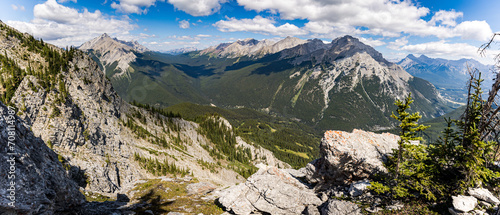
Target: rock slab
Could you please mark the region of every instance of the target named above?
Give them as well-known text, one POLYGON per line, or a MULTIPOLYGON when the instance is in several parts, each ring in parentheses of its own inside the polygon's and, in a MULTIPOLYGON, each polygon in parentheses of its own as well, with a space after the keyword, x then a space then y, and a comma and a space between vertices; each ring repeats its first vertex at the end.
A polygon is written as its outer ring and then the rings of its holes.
POLYGON ((338 200, 334 199, 330 199, 324 207, 322 208, 321 213, 323 215, 348 215, 346 214, 353 215, 361 215, 362 211, 360 207, 354 203, 346 201, 338 200))
POLYGON ((456 196, 452 196, 452 201, 454 209, 458 210, 460 212, 468 212, 475 209, 474 208, 477 206, 477 200, 476 198, 472 196, 467 196, 460 195, 456 196))
POLYGON ((496 205, 500 204, 500 200, 496 197, 488 190, 484 188, 469 188, 468 192, 469 194, 470 195, 478 199, 485 201, 494 205, 496 205))
POLYGON ((225 192, 218 200, 227 210, 240 215, 247 215, 256 212, 274 214, 301 214, 305 210, 307 206, 319 206, 322 202, 311 189, 310 189, 288 173, 275 167, 271 167, 262 165, 258 172, 248 178, 246 182, 229 188, 225 192))

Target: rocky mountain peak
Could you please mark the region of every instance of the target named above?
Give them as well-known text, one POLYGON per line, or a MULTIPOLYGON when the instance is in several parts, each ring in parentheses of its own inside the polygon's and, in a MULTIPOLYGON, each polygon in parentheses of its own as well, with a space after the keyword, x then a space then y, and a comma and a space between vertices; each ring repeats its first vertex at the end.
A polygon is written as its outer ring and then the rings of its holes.
POLYGON ((386 60, 382 55, 382 54, 370 46, 363 43, 358 39, 348 35, 334 39, 330 44, 326 44, 322 41, 318 39, 307 40, 305 43, 299 44, 292 48, 284 51, 281 54, 281 58, 293 58, 293 64, 299 64, 305 61, 314 61, 314 63, 331 62, 351 57, 359 53, 366 53, 378 62, 389 66, 394 64, 386 60))
POLYGON ((343 43, 345 44, 350 43, 361 43, 358 39, 349 35, 346 35, 342 37, 339 37, 333 40, 332 43, 340 43, 338 44, 343 43))
POLYGON ((181 54, 194 51, 197 51, 198 49, 194 47, 187 47, 183 48, 173 49, 165 52, 169 54, 176 55, 181 54))
POLYGON ((78 49, 88 52, 93 52, 96 56, 100 56, 99 59, 101 66, 106 74, 115 70, 119 70, 118 76, 124 75, 130 67, 130 63, 135 61, 137 57, 134 52, 142 53, 150 50, 140 44, 136 41, 127 42, 119 40, 116 38, 112 38, 107 34, 105 33, 100 36, 93 39, 81 45, 78 49), (116 67, 111 67, 111 65, 116 62, 118 62, 116 67))
POLYGON ((406 58, 414 60, 418 60, 418 58, 412 54, 409 54, 409 56, 408 54, 406 58))
POLYGON ((427 57, 428 56, 421 54, 423 55, 420 55, 419 59, 422 60, 431 60, 431 58, 427 57))
POLYGON ((95 38, 87 42, 86 42, 79 47, 80 50, 95 50, 104 51, 107 49, 118 48, 122 48, 125 50, 130 51, 134 51, 142 53, 143 52, 148 51, 150 50, 140 44, 136 41, 123 41, 116 38, 112 38, 106 33, 105 33, 95 38))
POLYGON ((100 37, 101 38, 111 38, 107 33, 103 33, 100 37))
POLYGON ((259 41, 255 39, 251 38, 248 38, 243 40, 239 40, 235 43, 237 43, 244 46, 253 46, 257 44, 258 42, 259 44, 259 41))
POLYGON ((295 37, 291 37, 289 36, 284 39, 277 42, 273 45, 273 53, 276 53, 283 50, 295 47, 302 44, 308 43, 310 41, 303 40, 295 37))
POLYGON ((295 44, 302 44, 307 42, 308 41, 304 40, 294 37, 288 36, 284 39, 279 41, 278 43, 295 44))
POLYGON ((224 43, 205 49, 200 52, 202 54, 215 54, 220 57, 227 57, 231 58, 244 56, 259 57, 269 54, 273 54, 281 51, 285 49, 289 49, 301 44, 307 43, 308 41, 293 37, 288 36, 284 39, 277 42, 270 40, 261 40, 261 41, 251 38, 249 38, 231 43, 224 43))
POLYGON ((345 35, 347 36, 340 37, 333 40, 331 44, 331 48, 330 53, 338 53, 339 55, 336 59, 341 58, 350 57, 357 53, 365 52, 371 56, 374 59, 379 62, 383 63, 387 65, 392 65, 392 63, 388 62, 382 55, 381 53, 377 51, 372 47, 361 42, 360 40, 349 35, 345 35))
POLYGON ((406 57, 400 60, 397 64, 403 67, 404 68, 410 67, 412 65, 416 64, 420 62, 419 59, 412 54, 411 54, 406 57))

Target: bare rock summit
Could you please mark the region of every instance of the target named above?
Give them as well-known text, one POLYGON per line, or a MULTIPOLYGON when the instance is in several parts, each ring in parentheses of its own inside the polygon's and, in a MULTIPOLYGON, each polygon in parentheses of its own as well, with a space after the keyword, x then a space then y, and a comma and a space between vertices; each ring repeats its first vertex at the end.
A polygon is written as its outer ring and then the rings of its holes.
POLYGON ((102 67, 105 74, 110 70, 116 69, 122 71, 115 75, 119 76, 125 74, 130 68, 129 63, 136 61, 137 55, 133 52, 142 53, 150 50, 140 44, 136 41, 128 42, 109 37, 106 33, 85 43, 80 46, 79 49, 85 51, 92 51, 96 56, 100 56, 99 59, 102 67), (116 61, 117 63, 115 68, 112 66, 116 61))

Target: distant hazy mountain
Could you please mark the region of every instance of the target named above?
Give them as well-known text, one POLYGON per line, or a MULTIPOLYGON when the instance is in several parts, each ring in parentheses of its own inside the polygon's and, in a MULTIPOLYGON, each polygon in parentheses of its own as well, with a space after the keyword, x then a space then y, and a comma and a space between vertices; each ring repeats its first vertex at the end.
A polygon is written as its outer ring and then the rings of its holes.
POLYGON ((490 65, 484 65, 477 61, 472 59, 449 60, 437 58, 430 58, 424 55, 417 57, 411 54, 397 63, 405 69, 405 70, 414 76, 422 78, 429 81, 436 86, 443 96, 457 102, 464 102, 466 98, 465 86, 469 76, 467 66, 473 69, 477 69, 482 72, 482 77, 485 81, 483 83, 483 88, 485 92, 491 87, 493 74, 490 70, 494 67, 490 65))
POLYGON ((80 50, 88 52, 95 56, 94 60, 98 62, 103 71, 108 75, 113 75, 120 76, 126 74, 130 67, 130 63, 135 61, 137 57, 136 53, 142 53, 150 50, 140 44, 136 41, 128 42, 119 40, 115 38, 110 37, 106 33, 83 44, 79 48, 80 50))
POLYGON ((171 55, 152 52, 137 54, 137 59, 130 64, 133 69, 129 79, 111 77, 114 87, 123 98, 166 107, 186 101, 201 104, 214 104, 220 107, 245 107, 295 119, 321 129, 331 129, 350 130, 354 128, 377 130, 390 127, 395 124, 389 117, 394 108, 394 99, 403 97, 411 92, 415 99, 412 110, 419 111, 427 119, 442 115, 451 109, 431 83, 410 75, 402 67, 386 60, 381 54, 371 47, 350 36, 344 36, 326 44, 319 39, 305 40, 289 37, 279 41, 247 39, 229 43, 225 43, 199 51, 176 55, 171 55))
POLYGON ((194 47, 184 47, 186 48, 182 48, 170 50, 165 52, 165 53, 175 55, 182 54, 194 51, 197 51, 198 49, 194 47))

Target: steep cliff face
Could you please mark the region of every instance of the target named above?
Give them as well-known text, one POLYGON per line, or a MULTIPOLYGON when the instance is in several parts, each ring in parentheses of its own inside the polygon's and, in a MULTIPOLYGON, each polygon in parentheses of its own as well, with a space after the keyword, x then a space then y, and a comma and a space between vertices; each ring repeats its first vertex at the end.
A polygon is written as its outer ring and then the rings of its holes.
POLYGON ((65 170, 62 165, 58 160, 58 155, 46 146, 42 139, 31 131, 28 124, 19 118, 15 113, 15 108, 8 108, 0 101, 0 145, 2 149, 0 152, 2 176, 0 182, 4 186, 0 190, 0 211, 5 212, 13 212, 16 214, 53 214, 57 211, 65 210, 79 205, 85 202, 84 196, 79 192, 77 184, 67 175, 65 170))
POLYGON ((78 54, 70 63, 71 67, 68 72, 63 72, 62 83, 68 94, 60 103, 60 97, 65 93, 58 90, 45 89, 39 84, 40 80, 34 76, 29 75, 24 78, 11 101, 24 112, 21 116, 24 120, 30 123, 34 133, 53 146, 54 150, 63 156, 71 165, 80 167, 84 173, 75 173, 87 175, 88 179, 85 183, 94 190, 104 192, 113 192, 119 189, 124 184, 130 183, 135 179, 147 176, 137 166, 131 165, 133 152, 137 151, 133 146, 134 138, 120 124, 120 117, 129 111, 130 105, 122 101, 112 89, 108 80, 104 76, 96 63, 82 54, 78 54))
POLYGON ((199 133, 199 125, 158 111, 151 108, 133 106, 123 101, 117 94, 97 63, 84 53, 75 49, 63 50, 36 40, 29 35, 23 35, 0 22, 0 70, 2 99, 17 107, 19 116, 30 126, 33 133, 57 153, 71 178, 80 186, 90 191, 106 193, 120 192, 131 187, 138 179, 167 174, 191 174, 201 180, 210 181, 219 185, 227 185, 237 183, 244 180, 223 156, 218 158, 208 152, 214 145, 206 136, 199 133))

